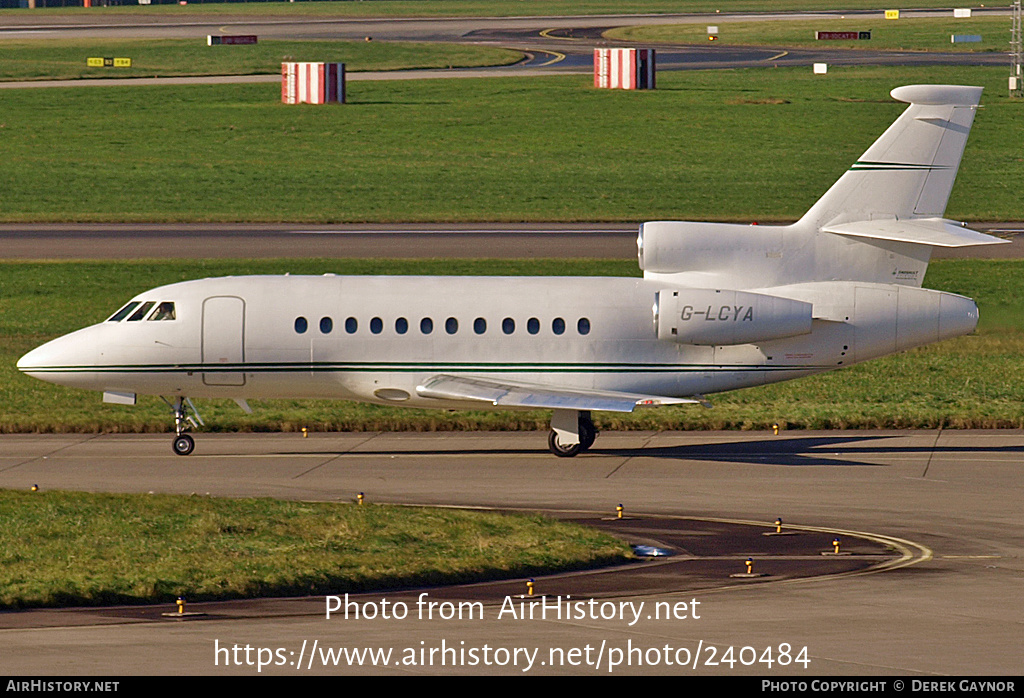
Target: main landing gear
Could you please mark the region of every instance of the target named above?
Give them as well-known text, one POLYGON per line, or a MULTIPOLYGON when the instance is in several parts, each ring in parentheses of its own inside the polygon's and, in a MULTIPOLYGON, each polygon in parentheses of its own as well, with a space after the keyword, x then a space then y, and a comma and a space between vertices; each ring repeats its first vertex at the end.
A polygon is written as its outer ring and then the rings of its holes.
POLYGON ((188 398, 176 397, 173 403, 162 397, 174 412, 176 434, 171 447, 176 455, 186 456, 193 452, 195 445, 193 437, 187 433, 190 426, 198 428, 203 422, 194 405, 188 398), (190 407, 195 416, 187 414, 190 407))
POLYGON ((548 443, 550 451, 558 457, 572 457, 589 449, 594 443, 597 433, 589 411, 563 410, 555 410, 552 417, 548 443))

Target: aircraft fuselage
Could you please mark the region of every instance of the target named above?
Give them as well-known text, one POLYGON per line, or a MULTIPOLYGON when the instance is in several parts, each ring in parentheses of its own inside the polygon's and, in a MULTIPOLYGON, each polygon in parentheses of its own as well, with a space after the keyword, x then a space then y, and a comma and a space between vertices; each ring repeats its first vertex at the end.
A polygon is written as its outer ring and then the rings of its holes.
POLYGON ((24 373, 53 382, 105 392, 238 398, 332 398, 423 407, 474 407, 467 403, 420 396, 416 389, 436 374, 461 374, 586 390, 602 390, 684 397, 776 382, 831 369, 972 330, 977 319, 976 305, 967 298, 925 289, 850 282, 806 284, 760 291, 816 307, 827 304, 829 316, 807 317, 807 332, 786 338, 731 344, 714 344, 720 333, 757 325, 765 311, 744 297, 715 302, 722 291, 669 286, 660 281, 606 277, 447 277, 385 276, 359 277, 326 275, 315 277, 284 276, 228 277, 184 282, 150 290, 132 299, 141 304, 173 303, 175 318, 105 321, 57 339, 26 355, 18 365, 24 373), (930 330, 897 346, 900 301, 908 327, 913 302, 930 311, 945 307, 942 337, 937 313, 930 330), (667 293, 678 293, 672 318, 690 333, 684 340, 659 339, 658 324, 671 321, 655 307, 667 293), (706 333, 711 343, 695 343, 706 333))

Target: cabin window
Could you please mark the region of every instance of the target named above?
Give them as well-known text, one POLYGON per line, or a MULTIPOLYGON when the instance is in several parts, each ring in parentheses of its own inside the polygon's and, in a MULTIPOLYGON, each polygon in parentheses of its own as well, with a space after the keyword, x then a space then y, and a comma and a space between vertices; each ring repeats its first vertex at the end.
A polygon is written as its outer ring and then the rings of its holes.
POLYGON ((552 330, 555 335, 560 335, 564 333, 565 329, 565 323, 564 319, 560 318, 555 318, 552 323, 552 330))
POLYGON ((422 319, 420 323, 420 329, 422 334, 427 335, 431 334, 433 329, 433 323, 431 318, 427 317, 422 319))
POLYGON ((540 327, 540 321, 536 318, 529 318, 527 325, 527 330, 531 335, 535 335, 539 333, 540 327))
POLYGON ((176 319, 175 310, 175 304, 172 302, 161 302, 149 317, 148 321, 172 321, 176 319))
POLYGON ((353 334, 357 331, 358 327, 358 321, 353 317, 348 317, 345 322, 345 331, 349 334, 353 334))
POLYGON ((474 332, 479 335, 483 335, 486 331, 487 327, 486 319, 479 317, 474 320, 474 332))
POLYGON ((515 322, 513 318, 505 317, 502 322, 502 330, 504 334, 509 335, 513 334, 515 330, 515 322))
POLYGON ((395 325, 395 330, 397 334, 404 335, 408 330, 408 322, 406 318, 401 317, 396 320, 395 325))
POLYGON ((458 320, 453 317, 448 317, 445 324, 445 329, 447 333, 451 335, 457 333, 458 329, 458 320))
POLYGON ((139 302, 134 301, 127 304, 112 316, 110 317, 108 321, 115 322, 121 321, 139 305, 139 302))
POLYGON ((589 334, 591 328, 590 326, 590 322, 588 318, 580 318, 577 324, 578 333, 581 335, 585 335, 589 334))
POLYGON ((296 333, 301 334, 305 333, 308 328, 308 322, 306 318, 300 316, 295 319, 294 324, 294 328, 296 333))
POLYGON ((155 302, 144 302, 128 319, 128 321, 139 321, 143 319, 149 311, 155 304, 155 302))
POLYGON ((380 334, 383 329, 383 323, 380 317, 373 317, 370 322, 370 329, 373 334, 380 334))
POLYGON ((323 317, 320 321, 319 326, 321 333, 326 334, 330 334, 333 329, 333 322, 332 318, 328 317, 323 317))

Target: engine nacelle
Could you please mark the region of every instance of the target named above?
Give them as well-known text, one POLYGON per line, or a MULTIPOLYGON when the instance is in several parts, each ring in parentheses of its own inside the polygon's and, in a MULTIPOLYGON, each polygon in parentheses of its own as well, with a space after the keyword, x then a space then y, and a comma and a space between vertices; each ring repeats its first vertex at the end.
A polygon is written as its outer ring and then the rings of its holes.
POLYGON ((810 333, 812 325, 812 303, 745 291, 683 288, 663 290, 655 294, 654 323, 658 339, 697 345, 737 345, 785 338, 810 333))
POLYGON ((678 221, 650 221, 640 225, 637 242, 639 268, 647 273, 716 272, 733 269, 737 265, 746 272, 751 272, 782 258, 784 227, 765 225, 751 225, 678 221))

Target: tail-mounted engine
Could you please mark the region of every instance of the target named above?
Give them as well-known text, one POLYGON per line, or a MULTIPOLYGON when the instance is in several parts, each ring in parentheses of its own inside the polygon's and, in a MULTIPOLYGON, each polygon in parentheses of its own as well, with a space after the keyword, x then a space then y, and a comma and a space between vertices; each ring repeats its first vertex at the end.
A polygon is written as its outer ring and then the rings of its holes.
POLYGON ((658 339, 697 345, 730 345, 754 343, 811 333, 812 317, 812 303, 745 291, 705 289, 673 289, 655 293, 654 324, 658 339))

